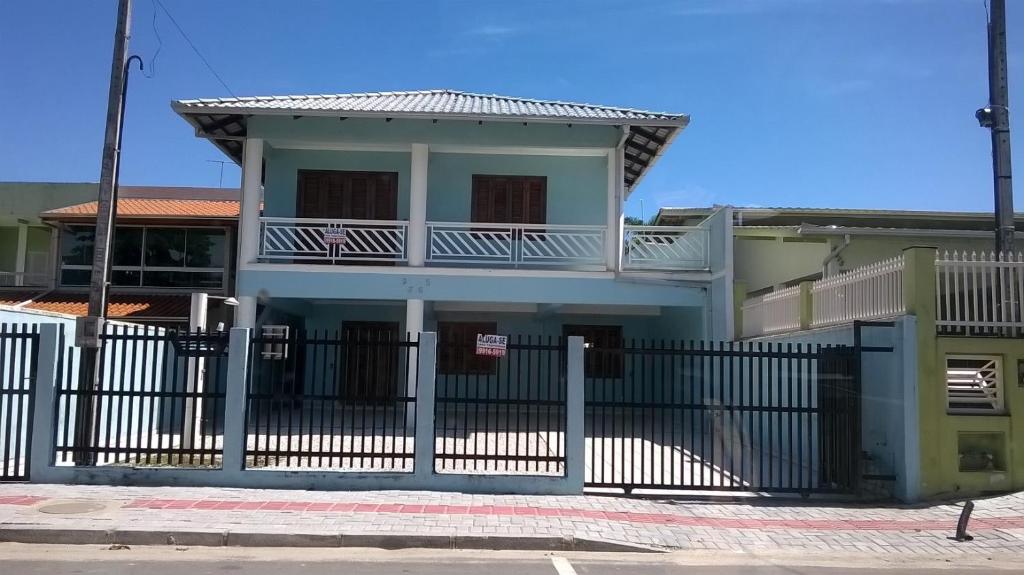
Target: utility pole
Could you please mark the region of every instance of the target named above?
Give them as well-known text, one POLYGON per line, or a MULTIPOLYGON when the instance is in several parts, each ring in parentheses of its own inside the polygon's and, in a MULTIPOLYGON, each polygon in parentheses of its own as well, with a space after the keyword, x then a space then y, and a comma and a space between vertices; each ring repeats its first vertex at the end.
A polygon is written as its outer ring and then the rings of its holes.
POLYGON ((98 373, 102 328, 106 314, 110 264, 110 256, 116 213, 116 189, 120 155, 121 126, 123 119, 124 89, 128 64, 127 48, 130 32, 131 0, 119 0, 114 40, 98 195, 97 218, 94 239, 94 253, 90 282, 88 315, 77 320, 75 343, 82 351, 79 373, 79 390, 90 392, 79 396, 76 423, 75 447, 84 448, 76 453, 75 464, 95 464, 96 453, 92 451, 96 408, 93 392, 99 387, 98 373))
POLYGON ((1008 254, 1014 251, 1015 219, 1013 204, 1011 164, 1006 35, 1006 0, 990 0, 991 6, 988 28, 989 106, 977 111, 976 116, 982 127, 991 128, 992 143, 996 229, 996 250, 998 254, 1008 254))

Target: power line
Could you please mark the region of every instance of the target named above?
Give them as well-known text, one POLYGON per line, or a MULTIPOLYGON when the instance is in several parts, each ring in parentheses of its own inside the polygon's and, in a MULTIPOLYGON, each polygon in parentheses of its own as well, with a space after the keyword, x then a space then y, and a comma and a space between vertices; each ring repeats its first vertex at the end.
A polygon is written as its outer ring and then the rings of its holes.
POLYGON ((155 2, 167 16, 177 30, 206 67, 232 97, 236 97, 234 93, 199 50, 163 3, 159 0, 154 0, 155 2))

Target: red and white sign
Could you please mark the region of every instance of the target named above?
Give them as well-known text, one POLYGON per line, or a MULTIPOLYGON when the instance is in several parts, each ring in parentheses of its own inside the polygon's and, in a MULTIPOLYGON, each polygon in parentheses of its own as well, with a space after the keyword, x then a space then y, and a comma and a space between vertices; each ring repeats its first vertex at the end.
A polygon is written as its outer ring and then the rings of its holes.
POLYGON ((507 348, 507 336, 483 334, 477 334, 476 354, 479 355, 494 357, 505 357, 507 348))

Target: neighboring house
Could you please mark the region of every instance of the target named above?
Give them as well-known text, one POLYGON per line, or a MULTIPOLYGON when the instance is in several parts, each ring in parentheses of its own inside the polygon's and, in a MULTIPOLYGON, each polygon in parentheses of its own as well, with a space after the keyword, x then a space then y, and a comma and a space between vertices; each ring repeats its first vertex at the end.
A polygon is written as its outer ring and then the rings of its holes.
MULTIPOLYGON (((202 291, 216 296, 231 293, 233 286, 234 237, 239 211, 238 190, 205 188, 122 186, 118 192, 116 233, 114 237, 108 317, 135 322, 177 325, 188 323, 191 292, 202 291)), ((0 289, 0 302, 7 305, 80 316, 86 315, 96 213, 96 200, 48 209, 39 215, 39 219, 54 237, 52 262, 40 286, 29 291, 28 286, 0 289)), ((215 299, 211 304, 209 325, 212 329, 219 322, 230 323, 230 314, 215 299)))
POLYGON ((52 279, 53 248, 56 244, 55 231, 40 220, 40 212, 92 199, 97 196, 97 184, 91 183, 0 182, 0 287, 48 287, 52 279))
MULTIPOLYGON (((802 281, 820 279, 827 268, 828 276, 900 255, 903 249, 912 246, 932 246, 943 252, 988 254, 993 250, 994 218, 991 213, 813 208, 761 208, 733 207, 734 260, 735 281, 745 294, 760 295, 778 287, 787 287, 802 281)), ((718 208, 678 208, 666 207, 659 210, 655 223, 662 225, 686 225, 701 221, 718 208)), ((1017 214, 1018 237, 1024 244, 1024 214, 1017 214)))
MULTIPOLYGON (((1024 254, 994 255, 994 216, 983 213, 790 208, 735 208, 733 225, 737 332, 752 345, 767 342, 795 344, 863 344, 871 349, 862 362, 863 476, 896 481, 896 494, 906 501, 953 494, 970 495, 1024 488, 1024 335, 1024 254)), ((685 225, 711 212, 705 208, 662 208, 657 223, 685 225)), ((1024 246, 1024 216, 1017 214, 1018 241, 1024 246)))
MULTIPOLYGON (((239 302, 236 326, 286 325, 293 329, 361 334, 437 331, 442 342, 460 341, 470 346, 478 333, 554 337, 580 333, 593 343, 617 346, 630 339, 723 337, 728 322, 712 323, 710 306, 730 307, 731 295, 723 277, 726 213, 711 215, 692 227, 623 227, 623 202, 688 121, 687 115, 439 90, 431 91, 174 101, 173 108, 197 130, 243 167, 243 193, 236 292, 239 302)), ((472 372, 471 361, 449 370, 472 372)))

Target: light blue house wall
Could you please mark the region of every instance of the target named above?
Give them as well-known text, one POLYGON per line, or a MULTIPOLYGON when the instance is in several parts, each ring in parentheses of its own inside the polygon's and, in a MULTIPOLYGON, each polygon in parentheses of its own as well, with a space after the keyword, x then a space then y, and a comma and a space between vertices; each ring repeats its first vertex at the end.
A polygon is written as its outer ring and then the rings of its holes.
POLYGON ((472 175, 477 174, 531 176, 545 176, 547 180, 547 223, 603 225, 607 222, 607 157, 579 157, 466 154, 430 154, 428 172, 427 219, 435 221, 462 222, 471 221, 472 175))
POLYGON ((297 170, 376 171, 398 173, 398 219, 408 219, 411 153, 397 152, 377 152, 270 149, 265 152, 266 168, 264 202, 264 215, 275 217, 296 217, 297 170))

